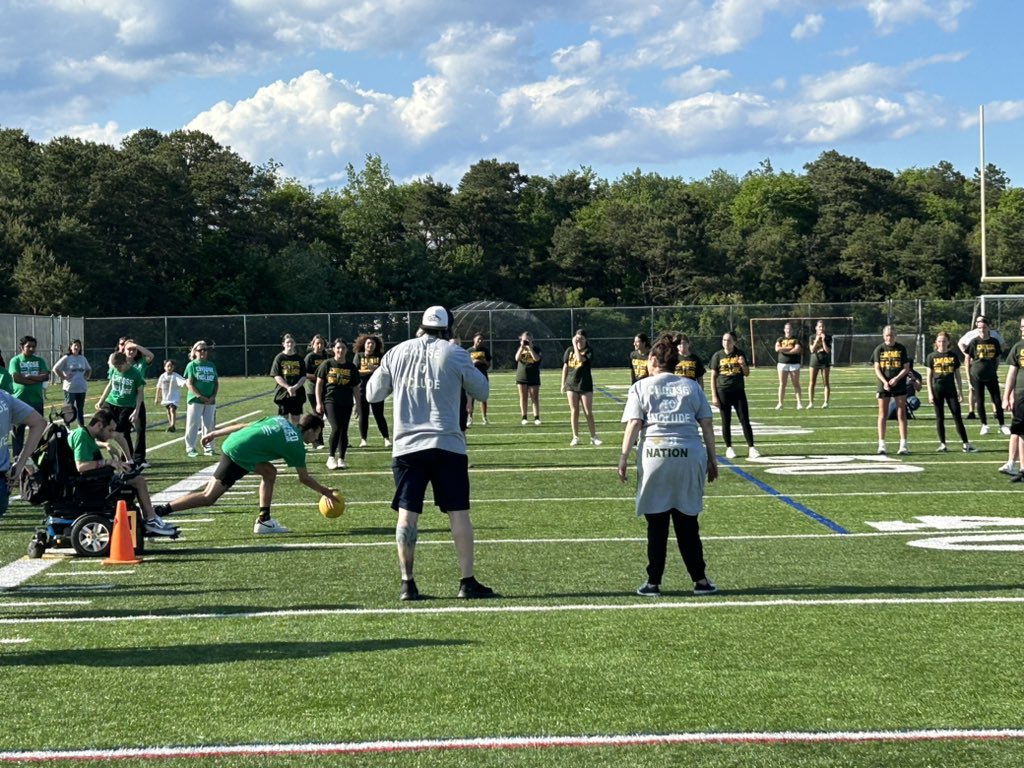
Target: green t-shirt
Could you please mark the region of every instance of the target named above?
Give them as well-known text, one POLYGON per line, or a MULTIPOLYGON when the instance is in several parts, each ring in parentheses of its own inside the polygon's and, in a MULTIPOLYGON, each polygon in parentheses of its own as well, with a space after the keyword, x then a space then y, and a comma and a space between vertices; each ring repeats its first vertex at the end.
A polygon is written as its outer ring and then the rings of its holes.
MULTIPOLYGON (((19 354, 11 359, 8 368, 10 374, 18 373, 24 376, 49 373, 49 368, 43 358, 34 355, 26 356, 19 354)), ((45 399, 42 381, 31 384, 23 384, 13 381, 13 395, 18 399, 28 404, 43 405, 45 399)))
POLYGON ((76 462, 82 462, 97 461, 102 459, 102 454, 96 441, 90 433, 83 427, 79 427, 71 432, 68 438, 68 444, 71 449, 76 462))
POLYGON ((240 430, 229 435, 222 445, 223 452, 236 464, 250 472, 254 470, 257 464, 282 459, 289 467, 306 468, 306 450, 298 427, 292 424, 284 416, 271 416, 252 423, 240 430))
POLYGON ((1015 367, 1018 369, 1015 381, 1014 394, 1015 401, 1024 398, 1024 340, 1018 342, 1011 348, 1006 361, 1010 367, 1015 367))
MULTIPOLYGON (((189 380, 202 397, 211 398, 216 393, 218 385, 218 376, 215 364, 209 361, 192 360, 185 366, 184 377, 189 380)), ((187 403, 198 402, 198 398, 189 389, 187 397, 187 403)))
POLYGON ((116 368, 112 367, 108 371, 111 387, 105 402, 118 407, 132 408, 136 406, 138 390, 146 385, 143 375, 134 367, 130 367, 123 373, 116 368))
POLYGON ((13 395, 13 391, 14 383, 11 374, 5 369, 0 369, 0 390, 5 391, 13 395))

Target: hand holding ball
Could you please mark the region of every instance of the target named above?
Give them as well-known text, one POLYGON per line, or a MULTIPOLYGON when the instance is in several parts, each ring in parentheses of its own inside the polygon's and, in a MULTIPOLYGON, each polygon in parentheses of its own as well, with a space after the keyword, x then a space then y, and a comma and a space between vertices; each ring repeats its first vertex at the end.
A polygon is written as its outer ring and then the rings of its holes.
POLYGON ((339 517, 344 513, 345 507, 345 497, 337 490, 333 490, 332 496, 322 495, 319 502, 319 512, 326 518, 335 518, 339 517))

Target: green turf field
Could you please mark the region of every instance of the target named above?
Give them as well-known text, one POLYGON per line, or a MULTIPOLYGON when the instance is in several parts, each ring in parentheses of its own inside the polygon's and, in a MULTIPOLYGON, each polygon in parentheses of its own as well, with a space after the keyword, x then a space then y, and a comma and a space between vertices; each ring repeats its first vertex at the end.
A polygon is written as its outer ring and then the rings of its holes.
MULTIPOLYGON (((979 454, 963 454, 950 424, 950 453, 937 455, 933 416, 926 402, 910 426, 911 456, 896 456, 896 423, 891 423, 890 457, 877 457, 872 376, 868 369, 837 369, 830 410, 775 410, 775 370, 756 370, 747 384, 760 459, 721 459, 721 478, 709 487, 702 527, 708 570, 721 594, 696 599, 678 554, 671 551, 661 599, 633 595, 645 578, 644 525, 633 513, 633 486, 616 479, 626 370, 597 371, 595 402, 602 447, 569 447, 568 411, 551 372, 542 385, 542 426, 521 426, 512 375, 492 374, 491 424, 469 429, 479 579, 503 594, 499 601, 457 601, 458 571, 444 516, 431 508, 423 515, 416 580, 428 601, 399 603, 390 459, 371 421, 369 448, 349 450, 347 471, 326 471, 326 452, 309 452, 311 470, 347 495, 348 511, 334 522, 317 514, 317 497, 286 472, 278 484, 274 514, 292 534, 254 537, 255 481, 246 478, 214 508, 176 515, 184 539, 149 544, 141 566, 106 566, 86 558, 46 558, 48 568, 22 581, 15 575, 41 512, 17 502, 0 527, 0 625, 0 762, 34 750, 42 760, 87 765, 81 750, 134 749, 119 765, 498 766, 668 766, 1024 766, 1024 489, 996 471, 1006 458, 1005 436, 978 437, 978 421, 966 422, 979 454)), ((150 406, 150 485, 157 491, 188 479, 214 460, 185 458, 181 435, 163 432, 160 409, 150 406)), ((225 379, 221 386, 219 424, 270 414, 272 406, 267 380, 225 379)))

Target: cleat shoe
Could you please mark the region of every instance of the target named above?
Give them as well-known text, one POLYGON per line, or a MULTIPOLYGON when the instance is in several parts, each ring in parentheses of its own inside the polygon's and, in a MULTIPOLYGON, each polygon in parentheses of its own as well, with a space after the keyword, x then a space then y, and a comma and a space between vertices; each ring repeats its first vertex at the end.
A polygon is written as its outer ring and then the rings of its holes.
POLYGON ((526 418, 524 416, 521 420, 521 425, 523 426, 527 426, 528 424, 528 422, 526 418))
POLYGON ((384 448, 388 448, 391 447, 392 443, 389 438, 385 438, 383 442, 384 448))
POLYGON ((591 435, 591 444, 598 447, 602 445, 603 441, 596 435, 591 435))
POLYGON ((461 599, 468 599, 491 598, 496 596, 494 590, 480 583, 474 577, 470 577, 461 581, 459 591, 457 596, 461 599))
POLYGON ((988 425, 984 424, 981 428, 979 434, 982 436, 988 435, 990 433, 990 429, 988 425))
POLYGON ((646 582, 636 589, 636 594, 645 597, 656 597, 661 595, 660 585, 651 584, 646 582))
POLYGON ((750 446, 748 450, 748 459, 758 459, 761 455, 759 451, 754 446, 750 446))
POLYGON ((1014 469, 1014 465, 1008 462, 1000 467, 998 470, 1001 473, 1013 476, 1013 475, 1017 474, 1014 469))
POLYGON ((570 447, 574 447, 579 445, 580 444, 580 440, 578 436, 574 436, 569 443, 570 447))
POLYGON ((337 459, 333 456, 329 456, 326 462, 327 469, 332 470, 337 469, 337 459))
POLYGON ((963 443, 963 453, 976 453, 977 449, 970 443, 963 443))
POLYGON ((368 444, 366 439, 361 439, 359 443, 359 448, 364 448, 368 447, 368 444))
POLYGON ((534 420, 534 425, 537 426, 541 426, 542 423, 540 418, 536 417, 534 420))
POLYGON ((948 451, 947 447, 945 443, 940 443, 937 448, 935 452, 944 453, 948 451))
POLYGON ((253 530, 254 534, 275 534, 288 533, 289 529, 281 524, 272 517, 264 521, 258 520, 255 522, 253 530))
POLYGON ((1000 432, 1005 436, 1007 436, 1011 435, 1011 431, 1009 426, 1004 425, 1000 425, 1000 432))
POLYGON ((736 459, 737 455, 734 449, 731 446, 726 449, 725 455, 727 459, 736 459))
POLYGON ((420 599, 420 594, 414 580, 410 579, 411 580, 403 580, 401 584, 400 597, 400 601, 415 601, 420 599))
POLYGON ((706 578, 700 582, 696 582, 694 585, 693 594, 697 596, 703 596, 716 594, 718 590, 715 584, 709 579, 706 578))

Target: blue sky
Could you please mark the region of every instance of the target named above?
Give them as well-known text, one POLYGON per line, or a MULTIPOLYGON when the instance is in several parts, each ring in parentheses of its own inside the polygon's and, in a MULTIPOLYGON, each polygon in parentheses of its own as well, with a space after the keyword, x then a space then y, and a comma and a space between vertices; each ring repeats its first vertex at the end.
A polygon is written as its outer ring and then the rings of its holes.
POLYGON ((636 168, 691 179, 720 168, 741 175, 767 158, 777 170, 798 170, 830 148, 893 171, 947 160, 968 176, 978 164, 978 107, 985 104, 987 159, 1007 172, 1015 186, 1024 186, 1024 85, 1020 33, 1024 25, 1024 3, 1012 0, 523 0, 489 3, 476 0, 67 0, 0 0, 0 125, 24 129, 39 141, 66 134, 113 144, 140 128, 203 130, 254 163, 281 162, 283 174, 318 188, 343 185, 346 164, 361 167, 366 154, 379 154, 399 182, 428 175, 453 184, 481 157, 515 161, 529 174, 550 175, 588 166, 609 180, 636 168))

